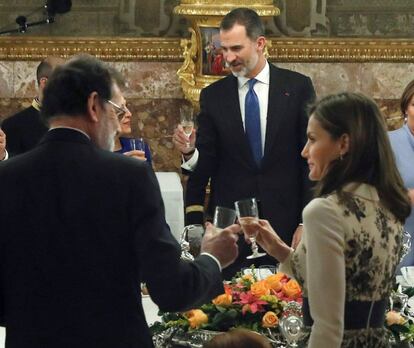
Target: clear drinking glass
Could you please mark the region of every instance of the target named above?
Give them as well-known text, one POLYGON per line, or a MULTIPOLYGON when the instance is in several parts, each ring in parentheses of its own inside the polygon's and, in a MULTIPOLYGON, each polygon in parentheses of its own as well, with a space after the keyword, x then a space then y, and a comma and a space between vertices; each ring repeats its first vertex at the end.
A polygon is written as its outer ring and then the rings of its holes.
POLYGON ((145 151, 145 141, 142 139, 144 138, 133 138, 129 139, 131 150, 136 150, 145 151))
POLYGON ((217 232, 220 232, 225 228, 235 223, 236 217, 236 211, 232 209, 220 206, 216 206, 213 221, 213 223, 217 232))
MULTIPOLYGON (((183 130, 186 136, 189 137, 191 136, 194 127, 194 123, 193 108, 191 104, 185 104, 180 107, 180 124, 183 128, 183 130)), ((186 144, 188 148, 190 146, 190 142, 186 144)))
POLYGON ((256 238, 258 231, 254 225, 258 220, 258 209, 257 202, 255 198, 251 198, 243 200, 235 201, 235 206, 239 222, 241 226, 246 237, 250 240, 251 244, 252 254, 246 257, 250 259, 261 257, 267 254, 261 253, 258 251, 258 247, 256 243, 256 238))

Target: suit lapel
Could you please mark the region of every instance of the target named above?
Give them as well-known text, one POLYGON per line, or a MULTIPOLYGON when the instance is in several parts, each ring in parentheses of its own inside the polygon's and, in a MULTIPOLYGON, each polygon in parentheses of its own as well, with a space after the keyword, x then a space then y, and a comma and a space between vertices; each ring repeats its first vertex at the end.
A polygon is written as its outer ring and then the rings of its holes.
POLYGON ((227 79, 227 83, 222 85, 224 88, 222 92, 223 97, 222 101, 223 109, 223 117, 226 121, 227 125, 226 128, 230 130, 227 136, 232 137, 232 144, 236 144, 231 148, 235 151, 235 155, 251 166, 256 166, 250 149, 250 145, 244 130, 241 114, 238 90, 238 82, 237 78, 233 76, 229 76, 227 79))
POLYGON ((268 103, 267 123, 266 128, 266 134, 264 155, 262 161, 262 165, 265 164, 268 159, 271 155, 273 145, 277 136, 278 129, 285 118, 286 113, 289 100, 289 93, 286 89, 287 83, 281 73, 278 73, 278 68, 269 63, 270 69, 270 81, 268 103))

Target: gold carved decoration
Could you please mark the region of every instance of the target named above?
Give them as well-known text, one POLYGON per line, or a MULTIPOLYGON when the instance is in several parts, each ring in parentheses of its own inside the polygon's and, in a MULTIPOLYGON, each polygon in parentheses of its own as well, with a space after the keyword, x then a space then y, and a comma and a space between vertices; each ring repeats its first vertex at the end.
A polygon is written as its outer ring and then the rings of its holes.
POLYGON ((183 54, 184 62, 181 68, 177 71, 185 97, 193 104, 196 109, 199 107, 199 96, 202 89, 223 76, 223 60, 219 45, 217 42, 218 29, 223 16, 233 9, 239 7, 248 7, 254 9, 261 17, 271 17, 279 15, 280 12, 278 8, 274 6, 273 0, 241 0, 235 1, 221 0, 181 0, 179 5, 174 8, 174 14, 182 15, 189 19, 191 23, 191 38, 182 40, 183 54))
MULTIPOLYGON (((182 46, 180 38, 140 38, 132 39, 115 37, 105 38, 30 37, 0 37, 0 60, 7 61, 38 61, 50 55, 68 57, 82 52, 86 52, 108 61, 147 61, 160 62, 164 61, 175 62, 183 61, 183 54, 185 50, 182 46)), ((403 39, 374 39, 364 38, 348 39, 328 38, 324 39, 302 38, 283 38, 269 37, 268 42, 269 59, 274 62, 301 62, 305 63, 320 62, 345 62, 349 63, 362 62, 401 62, 414 63, 414 41, 403 39)))
POLYGON ((348 38, 336 39, 328 38, 324 39, 300 38, 291 39, 285 38, 272 38, 272 46, 269 50, 269 60, 279 62, 414 62, 414 41, 403 39, 376 39, 362 38, 354 39, 348 38))
POLYGON ((168 39, 160 38, 126 38, 112 37, 92 38, 78 37, 74 38, 66 37, 41 37, 19 36, 17 37, 0 37, 0 60, 31 60, 38 61, 50 55, 66 57, 81 53, 88 53, 104 60, 113 61, 182 61, 182 52, 179 38, 172 38, 168 39))

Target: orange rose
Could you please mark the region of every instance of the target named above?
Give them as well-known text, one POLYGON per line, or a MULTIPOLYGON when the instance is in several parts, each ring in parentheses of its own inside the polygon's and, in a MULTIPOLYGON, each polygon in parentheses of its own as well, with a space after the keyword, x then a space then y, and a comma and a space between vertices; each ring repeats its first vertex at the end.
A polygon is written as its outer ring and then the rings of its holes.
POLYGON ((394 324, 404 324, 405 320, 401 315, 400 313, 393 311, 388 311, 390 312, 386 313, 386 322, 388 326, 390 326, 394 324))
POLYGON ((218 306, 227 307, 231 305, 232 303, 232 297, 230 294, 226 294, 226 293, 216 297, 216 298, 212 300, 213 304, 217 305, 218 306))
POLYGON ((279 273, 267 277, 265 280, 265 282, 269 285, 270 289, 271 289, 277 292, 281 290, 282 286, 282 284, 280 280, 282 278, 277 275, 281 273, 279 273))
POLYGON ((262 296, 271 294, 270 293, 270 288, 268 284, 263 280, 252 284, 250 289, 252 294, 259 298, 262 296))
POLYGON ((279 321, 278 317, 277 317, 276 313, 272 312, 273 311, 269 311, 267 312, 266 312, 262 319, 262 326, 265 328, 273 328, 277 326, 279 321))
POLYGON ((279 272, 277 273, 269 276, 265 279, 272 278, 273 280, 274 281, 282 281, 282 279, 286 278, 286 274, 281 272, 279 272))
POLYGON ((191 328, 196 329, 194 328, 199 328, 202 324, 206 324, 208 321, 208 317, 202 310, 198 309, 194 309, 187 312, 187 318, 189 322, 191 328))
POLYGON ((299 285, 296 280, 292 279, 287 282, 287 283, 283 285, 282 290, 285 295, 293 299, 296 299, 301 296, 301 289, 299 285))

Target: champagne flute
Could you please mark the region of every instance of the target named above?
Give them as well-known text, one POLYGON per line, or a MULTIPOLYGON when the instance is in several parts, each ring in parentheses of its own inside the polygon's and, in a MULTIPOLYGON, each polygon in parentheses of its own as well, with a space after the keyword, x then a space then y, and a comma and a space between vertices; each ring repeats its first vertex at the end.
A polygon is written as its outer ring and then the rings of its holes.
POLYGON ((220 232, 225 228, 233 224, 234 224, 236 217, 236 211, 232 209, 220 206, 216 206, 214 215, 213 220, 213 224, 215 227, 216 232, 220 232))
POLYGON ((239 222, 245 234, 251 243, 252 254, 246 257, 250 259, 261 257, 266 255, 266 253, 262 253, 258 251, 258 247, 256 241, 256 237, 258 232, 254 224, 258 222, 258 209, 257 202, 255 198, 249 198, 249 199, 237 201, 235 202, 235 206, 239 222))
MULTIPOLYGON (((193 108, 191 104, 185 104, 180 107, 180 124, 183 128, 185 135, 189 138, 191 135, 194 127, 193 108)), ((190 147, 190 142, 187 142, 185 146, 190 147)))

